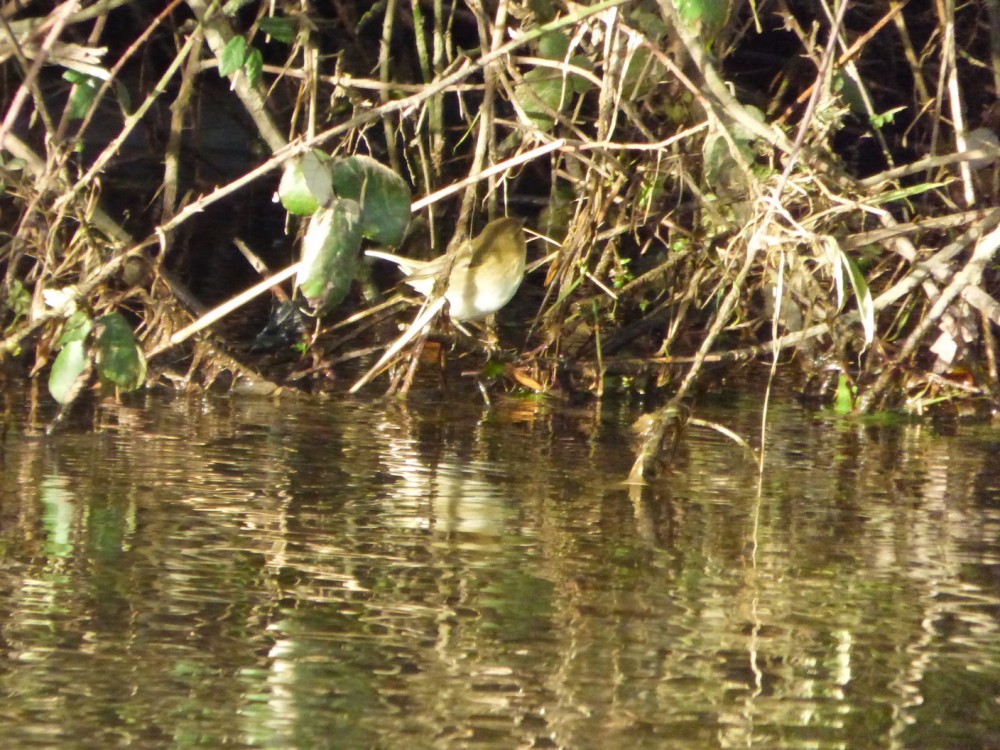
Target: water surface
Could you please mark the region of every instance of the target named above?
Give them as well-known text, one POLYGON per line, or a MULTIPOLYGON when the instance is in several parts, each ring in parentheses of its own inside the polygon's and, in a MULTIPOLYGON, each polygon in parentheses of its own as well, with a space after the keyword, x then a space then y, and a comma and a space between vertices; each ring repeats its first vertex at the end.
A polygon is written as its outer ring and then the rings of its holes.
MULTIPOLYGON (((788 403, 772 409, 763 483, 737 446, 716 432, 691 428, 668 473, 642 490, 623 485, 632 461, 628 425, 638 412, 627 406, 501 401, 488 410, 471 395, 414 397, 409 404, 295 399, 153 398, 103 406, 46 437, 16 414, 3 442, 0 513, 0 747, 415 748, 1000 748, 1000 432, 989 426, 936 427, 926 423, 882 428, 826 418, 788 403)), ((759 443, 758 399, 723 395, 698 412, 759 443)))

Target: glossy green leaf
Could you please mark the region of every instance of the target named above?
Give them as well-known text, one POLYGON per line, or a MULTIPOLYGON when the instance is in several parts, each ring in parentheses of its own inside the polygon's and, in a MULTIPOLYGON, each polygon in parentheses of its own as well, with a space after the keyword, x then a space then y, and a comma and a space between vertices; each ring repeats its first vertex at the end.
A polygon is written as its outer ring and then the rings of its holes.
POLYGON ((71 120, 84 118, 91 107, 101 83, 97 78, 72 70, 68 70, 63 73, 63 79, 73 83, 67 104, 67 115, 71 120))
POLYGON ((64 405, 69 403, 74 399, 89 377, 91 369, 91 360, 85 342, 81 340, 74 340, 67 343, 61 350, 53 363, 49 376, 48 384, 49 392, 57 402, 64 405))
POLYGON ((328 205, 333 196, 332 172, 323 153, 317 150, 305 153, 301 158, 289 161, 286 165, 279 187, 278 194, 284 208, 290 213, 297 215, 312 215, 322 206, 328 205))
POLYGON ((263 69, 263 56, 259 49, 252 47, 248 52, 245 59, 243 69, 251 86, 255 86, 260 81, 263 69))
POLYGON ((842 373, 839 376, 838 384, 835 391, 834 402, 834 410, 839 414, 849 414, 853 409, 856 389, 851 385, 846 375, 842 373))
POLYGON ((295 22, 291 18, 270 16, 260 20, 259 27, 262 32, 272 37, 274 40, 290 44, 295 40, 297 30, 295 22))
POLYGON ((225 46, 219 60, 219 72, 221 76, 225 77, 230 75, 243 67, 246 56, 247 48, 245 39, 240 36, 234 36, 225 46))
POLYGON ((363 237, 384 245, 398 245, 402 240, 410 220, 411 191, 405 180, 390 169, 370 157, 358 155, 335 161, 332 165, 334 191, 338 197, 356 202, 360 207, 360 230, 363 237))
POLYGON ((91 318, 84 310, 76 310, 66 321, 57 343, 57 347, 63 347, 72 342, 80 342, 85 341, 92 329, 93 325, 91 318))
POLYGON ((96 355, 98 374, 102 382, 112 384, 125 391, 135 390, 144 384, 146 375, 146 360, 127 321, 120 313, 116 312, 98 318, 100 329, 96 342, 96 355))
POLYGON ((317 314, 323 314, 340 304, 348 292, 357 270, 358 256, 362 238, 361 227, 361 209, 357 202, 347 199, 334 199, 330 207, 320 209, 311 218, 302 244, 301 265, 296 280, 296 284, 317 314))

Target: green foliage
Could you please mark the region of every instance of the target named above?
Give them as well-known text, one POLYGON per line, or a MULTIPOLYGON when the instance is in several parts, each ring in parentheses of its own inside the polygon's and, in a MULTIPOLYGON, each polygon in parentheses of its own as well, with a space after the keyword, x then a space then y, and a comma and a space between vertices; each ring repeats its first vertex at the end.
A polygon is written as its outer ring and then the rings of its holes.
POLYGON ((226 77, 238 70, 241 69, 246 58, 246 52, 247 48, 246 41, 242 36, 234 36, 226 45, 219 60, 219 72, 221 76, 226 77))
POLYGON ((318 149, 305 154, 300 158, 289 161, 286 165, 279 187, 278 194, 283 206, 289 213, 306 216, 314 214, 320 207, 328 205, 333 196, 332 175, 327 156, 318 149))
POLYGON ((67 320, 57 342, 57 347, 62 347, 74 342, 82 342, 86 340, 90 333, 93 327, 93 323, 89 315, 85 312, 81 310, 76 310, 67 320))
POLYGON ((317 150, 287 164, 277 193, 284 207, 292 214, 312 217, 302 244, 300 269, 297 278, 297 285, 316 312, 322 314, 336 307, 345 297, 356 272, 358 254, 363 237, 384 245, 396 245, 401 242, 409 224, 412 195, 409 186, 399 175, 370 157, 356 156, 331 161, 328 156, 317 150))
POLYGON ((533 16, 541 22, 547 22, 553 20, 556 16, 559 10, 554 0, 528 0, 527 5, 530 9, 533 16))
POLYGON ((100 82, 96 77, 84 74, 74 70, 66 70, 63 74, 63 79, 73 84, 67 104, 67 115, 71 120, 84 118, 93 104, 100 82))
POLYGON ((906 107, 897 107, 882 113, 872 115, 869 119, 872 126, 877 130, 881 130, 885 125, 894 123, 895 115, 898 113, 906 110, 906 107))
POLYGON ((65 344, 53 363, 49 376, 48 385, 49 392, 58 403, 65 405, 71 402, 88 379, 91 369, 91 359, 84 340, 72 340, 65 344))
POLYGON ((263 56, 261 50, 251 47, 248 52, 244 64, 244 71, 251 86, 256 86, 260 80, 263 70, 263 56))
POLYGON ((8 175, 15 173, 22 172, 26 165, 25 160, 18 158, 12 158, 8 155, 0 152, 0 195, 6 193, 8 184, 8 175))
POLYGON ((569 100, 569 96, 572 90, 558 70, 547 68, 537 67, 525 72, 522 82, 515 87, 515 95, 524 112, 540 130, 548 131, 553 128, 555 120, 551 112, 561 112, 569 100))
POLYGON ((335 161, 331 166, 333 190, 339 198, 353 201, 360 206, 360 235, 379 244, 398 245, 402 240, 410 220, 411 191, 407 183, 390 169, 368 156, 358 155, 335 161))
POLYGON ((296 284, 318 315, 322 314, 339 305, 347 294, 356 272, 361 238, 361 208, 354 200, 334 198, 330 207, 320 209, 312 217, 302 244, 301 265, 297 277, 296 284))
POLYGON ((99 333, 96 342, 96 358, 98 374, 102 382, 113 385, 125 391, 135 390, 144 384, 146 373, 146 361, 131 328, 123 316, 118 311, 98 318, 99 333))
POLYGON ((674 4, 681 18, 687 26, 699 36, 706 49, 710 48, 716 37, 726 23, 730 10, 730 0, 674 0, 674 4))
POLYGON ((570 39, 563 31, 557 30, 546 34, 538 40, 538 51, 541 56, 549 59, 560 60, 565 58, 569 51, 570 39))
MULTIPOLYGON (((585 77, 567 70, 546 66, 539 66, 525 72, 522 82, 515 87, 515 97, 525 113, 540 130, 549 131, 554 125, 553 112, 562 113, 568 110, 573 94, 583 94, 592 87, 592 82, 585 77)), ((581 54, 570 56, 570 38, 565 32, 558 30, 546 34, 537 41, 538 56, 589 71, 593 68, 593 62, 586 56, 581 54)))
POLYGON ((287 44, 294 42, 297 32, 297 28, 295 23, 291 18, 270 16, 261 19, 259 25, 260 30, 274 39, 287 44))
POLYGON ((12 313, 13 319, 9 325, 10 328, 19 320, 27 317, 30 311, 31 301, 31 294, 19 279, 14 279, 10 284, 7 295, 3 303, 5 307, 12 313))
POLYGON ((145 383, 146 361, 130 326, 120 313, 114 312, 97 319, 96 326, 99 332, 93 344, 93 352, 88 344, 96 323, 84 310, 76 310, 67 318, 56 344, 61 349, 50 370, 48 385, 50 393, 57 402, 63 405, 70 404, 89 379, 96 359, 98 374, 102 382, 126 391, 135 390, 145 383))
POLYGON ((219 60, 219 72, 221 76, 227 77, 239 70, 243 71, 251 85, 255 86, 259 81, 263 65, 262 53, 254 47, 248 47, 245 38, 236 35, 225 46, 219 60))
POLYGON ((856 393, 856 389, 850 382, 845 374, 840 373, 834 399, 834 409, 837 414, 849 414, 853 409, 856 393))

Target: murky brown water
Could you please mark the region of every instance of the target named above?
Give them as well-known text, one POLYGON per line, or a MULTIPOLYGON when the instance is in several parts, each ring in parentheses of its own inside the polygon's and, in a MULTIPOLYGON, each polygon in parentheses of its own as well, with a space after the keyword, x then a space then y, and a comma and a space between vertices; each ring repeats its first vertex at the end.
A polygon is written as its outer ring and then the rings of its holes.
MULTIPOLYGON (((636 414, 625 408, 506 402, 487 411, 469 395, 399 404, 241 399, 150 399, 106 408, 46 438, 13 424, 0 451, 0 747, 86 747, 441 748, 1000 748, 1000 430, 979 426, 943 433, 928 424, 873 428, 826 420, 790 405, 774 408, 762 495, 739 449, 715 432, 693 429, 676 460, 678 472, 639 492, 620 484, 632 462, 627 425, 636 414)), ((699 412, 755 440, 759 429, 755 400, 730 400, 699 412)))

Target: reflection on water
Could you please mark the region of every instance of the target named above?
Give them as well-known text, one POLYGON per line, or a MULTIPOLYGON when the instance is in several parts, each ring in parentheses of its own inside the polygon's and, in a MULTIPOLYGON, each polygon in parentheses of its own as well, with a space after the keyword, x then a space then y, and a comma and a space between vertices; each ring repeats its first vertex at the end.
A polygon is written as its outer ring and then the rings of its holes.
MULTIPOLYGON (((947 436, 926 425, 881 428, 823 421, 790 405, 776 410, 769 428, 768 469, 758 498, 756 475, 735 446, 713 432, 691 431, 669 476, 642 490, 620 484, 631 466, 627 408, 510 402, 485 410, 471 399, 370 405, 289 399, 274 402, 236 399, 156 401, 100 408, 92 421, 44 438, 14 425, 3 442, 0 505, 0 713, 6 747, 515 748, 991 748, 1000 743, 1000 472, 993 429, 967 427, 947 436)), ((751 436, 759 433, 753 400, 699 413, 751 436)))

